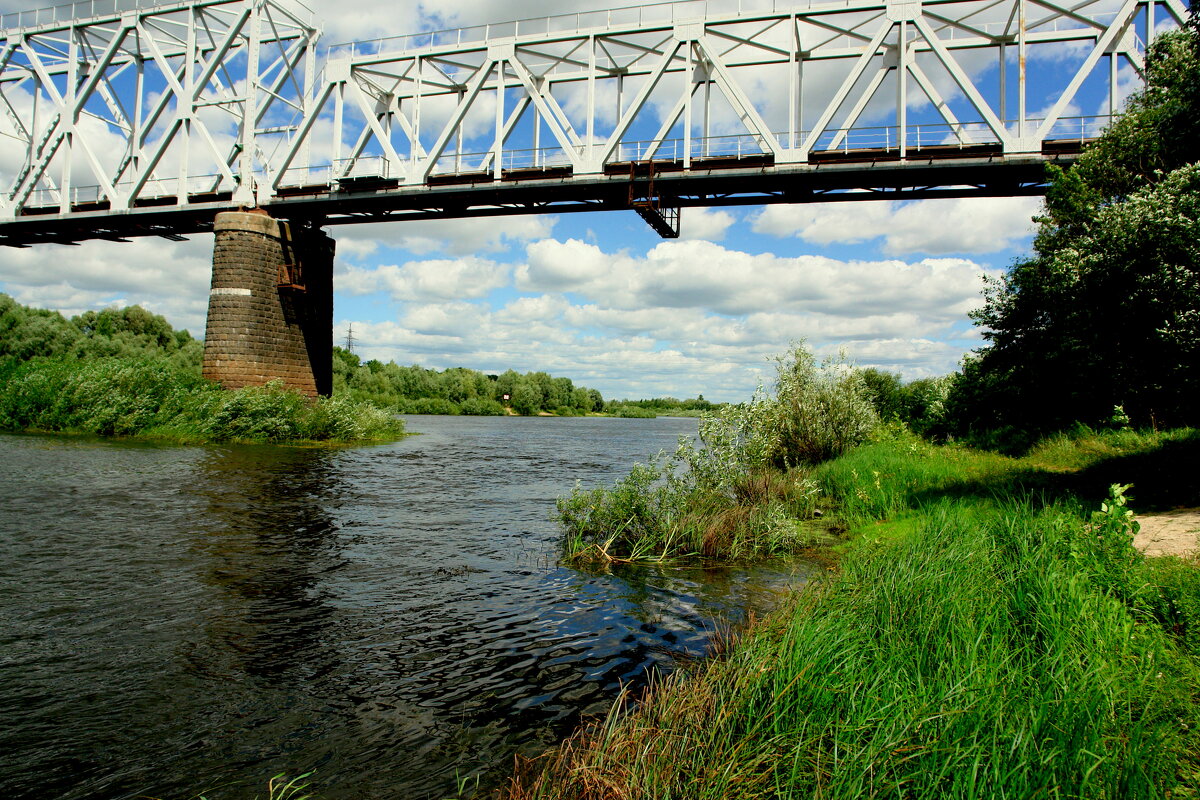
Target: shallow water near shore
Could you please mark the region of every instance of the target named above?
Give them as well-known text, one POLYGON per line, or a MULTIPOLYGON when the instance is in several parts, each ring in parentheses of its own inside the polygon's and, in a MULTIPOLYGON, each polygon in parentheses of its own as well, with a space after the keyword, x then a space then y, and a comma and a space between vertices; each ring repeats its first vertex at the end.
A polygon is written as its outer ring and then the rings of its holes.
POLYGON ((553 503, 575 483, 604 485, 697 427, 694 418, 653 420, 409 417, 409 430, 425 434, 390 444, 360 448, 176 447, 37 436, 0 437, 0 796, 51 798, 210 798, 263 796, 270 775, 313 771, 312 790, 325 798, 436 798, 452 795, 460 779, 494 781, 511 767, 514 753, 533 755, 569 732, 582 716, 606 710, 621 685, 642 685, 650 672, 702 655, 716 625, 772 608, 783 588, 804 581, 805 564, 730 569, 631 569, 593 575, 557 565, 553 503))

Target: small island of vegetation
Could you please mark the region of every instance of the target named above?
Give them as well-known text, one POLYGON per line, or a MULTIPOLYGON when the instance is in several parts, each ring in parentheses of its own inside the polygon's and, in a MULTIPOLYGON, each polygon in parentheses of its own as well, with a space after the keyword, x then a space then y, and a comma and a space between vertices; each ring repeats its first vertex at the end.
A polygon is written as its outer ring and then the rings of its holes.
POLYGON ((228 391, 201 377, 202 343, 138 306, 93 311, 68 319, 56 312, 25 307, 0 293, 0 430, 69 433, 162 440, 183 443, 222 442, 311 442, 342 443, 393 440, 404 435, 403 420, 371 404, 344 397, 309 399, 277 385, 228 391))

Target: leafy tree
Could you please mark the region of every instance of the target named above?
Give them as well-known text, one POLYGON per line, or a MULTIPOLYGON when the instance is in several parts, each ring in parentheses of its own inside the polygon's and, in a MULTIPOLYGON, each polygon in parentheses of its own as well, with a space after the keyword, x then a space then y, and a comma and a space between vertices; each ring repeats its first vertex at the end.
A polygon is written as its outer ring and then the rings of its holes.
POLYGON ((514 410, 520 415, 535 415, 543 406, 544 396, 538 383, 533 380, 523 378, 517 385, 512 395, 511 404, 514 410))
POLYGON ((902 419, 905 415, 905 404, 906 394, 901 376, 897 373, 890 373, 874 368, 865 368, 860 371, 860 377, 865 385, 878 416, 883 420, 902 419))
POLYGON ((1184 29, 1158 36, 1147 54, 1147 89, 1130 100, 1125 114, 1069 170, 1049 169, 1050 186, 1032 256, 1015 264, 1008 274, 986 288, 983 306, 973 317, 989 344, 964 366, 945 404, 953 431, 960 433, 1002 428, 1035 432, 1057 429, 1076 421, 1103 425, 1120 405, 1136 424, 1193 424, 1200 419, 1200 308, 1200 164, 1200 57, 1200 28, 1194 15, 1184 29))

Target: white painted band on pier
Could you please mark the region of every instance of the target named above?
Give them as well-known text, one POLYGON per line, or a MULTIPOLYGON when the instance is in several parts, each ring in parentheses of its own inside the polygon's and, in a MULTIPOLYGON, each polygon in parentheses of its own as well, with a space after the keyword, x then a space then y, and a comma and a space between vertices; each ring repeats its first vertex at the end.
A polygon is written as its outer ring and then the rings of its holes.
POLYGON ((247 297, 252 296, 252 291, 247 288, 213 288, 210 293, 210 296, 243 296, 247 297))

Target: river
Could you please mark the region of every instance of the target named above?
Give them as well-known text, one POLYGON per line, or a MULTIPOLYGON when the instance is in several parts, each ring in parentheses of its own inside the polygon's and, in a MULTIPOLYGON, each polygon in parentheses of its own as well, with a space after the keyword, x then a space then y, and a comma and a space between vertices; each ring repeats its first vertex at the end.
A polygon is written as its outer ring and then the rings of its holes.
POLYGON ((579 480, 586 486, 610 483, 630 466, 696 430, 695 420, 410 417, 409 430, 424 434, 386 445, 340 449, 237 446, 180 447, 41 436, 0 435, 0 798, 97 799, 149 796, 169 800, 263 797, 269 776, 312 771, 311 788, 323 799, 439 798, 454 795, 458 780, 493 782, 510 770, 514 753, 534 755, 610 704, 622 684, 641 686, 649 674, 703 654, 717 619, 737 623, 749 611, 770 608, 782 586, 803 580, 804 566, 745 569, 626 569, 592 574, 557 565, 553 504, 579 480))

